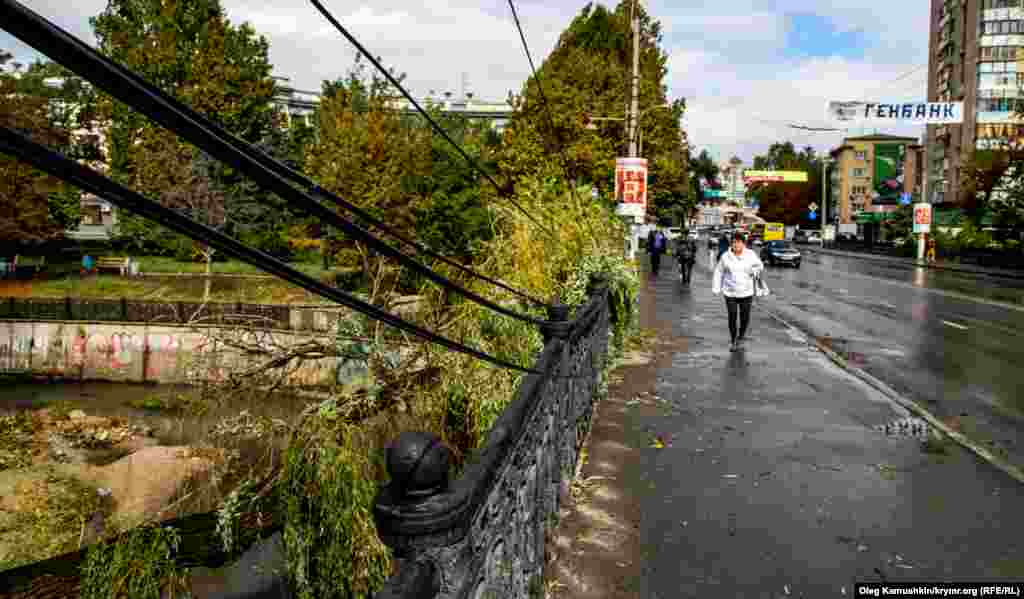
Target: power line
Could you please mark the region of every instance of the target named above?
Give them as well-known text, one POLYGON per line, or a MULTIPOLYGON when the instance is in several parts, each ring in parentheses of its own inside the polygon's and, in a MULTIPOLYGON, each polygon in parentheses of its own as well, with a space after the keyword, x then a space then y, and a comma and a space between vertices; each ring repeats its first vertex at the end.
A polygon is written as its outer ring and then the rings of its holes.
POLYGON ((49 174, 105 199, 116 205, 160 224, 170 229, 211 246, 224 253, 253 265, 286 281, 427 341, 507 369, 525 373, 544 375, 548 373, 520 366, 463 344, 418 326, 342 291, 327 285, 258 250, 250 247, 210 227, 198 223, 179 213, 122 186, 95 171, 45 147, 6 127, 0 126, 0 150, 49 174))
MULTIPOLYGON (((544 306, 548 304, 493 278, 478 272, 443 255, 420 243, 406 237, 361 208, 324 189, 304 175, 271 156, 259 148, 223 130, 204 115, 192 111, 191 117, 206 128, 217 132, 227 141, 247 151, 264 167, 274 173, 306 188, 308 192, 334 203, 386 234, 430 257, 512 293, 538 306, 544 306)), ((98 60, 102 60, 107 67, 131 79, 151 93, 160 97, 167 103, 181 110, 190 110, 184 104, 146 81, 130 70, 122 67, 98 53, 94 53, 98 60)), ((78 47, 93 50, 72 37, 78 47)))
MULTIPOLYGON (((555 124, 551 112, 551 107, 544 92, 543 85, 536 68, 522 27, 513 0, 508 0, 509 5, 527 58, 530 65, 547 118, 552 132, 556 132, 555 124)), ((570 185, 574 201, 579 205, 575 180, 571 175, 565 146, 560 135, 558 141, 562 166, 570 185)), ((583 221, 587 223, 589 230, 589 222, 583 221)))
POLYGON ((498 313, 536 325, 546 322, 509 309, 466 289, 402 253, 319 203, 309 193, 295 188, 281 176, 275 173, 258 158, 265 154, 252 152, 247 144, 216 126, 207 126, 195 111, 172 99, 106 58, 57 26, 13 0, 0 0, 0 14, 5 15, 4 28, 29 45, 46 54, 61 56, 63 65, 123 102, 254 180, 263 188, 273 192, 289 202, 289 206, 326 221, 380 254, 392 258, 428 279, 498 313))
POLYGON ((367 50, 323 5, 319 0, 310 0, 314 7, 383 74, 394 87, 400 91, 403 95, 443 138, 456 149, 469 164, 480 173, 494 186, 498 193, 550 236, 554 237, 553 231, 544 225, 514 200, 511 196, 511 182, 506 186, 502 186, 467 153, 444 130, 419 104, 415 99, 387 69, 375 58, 367 50))

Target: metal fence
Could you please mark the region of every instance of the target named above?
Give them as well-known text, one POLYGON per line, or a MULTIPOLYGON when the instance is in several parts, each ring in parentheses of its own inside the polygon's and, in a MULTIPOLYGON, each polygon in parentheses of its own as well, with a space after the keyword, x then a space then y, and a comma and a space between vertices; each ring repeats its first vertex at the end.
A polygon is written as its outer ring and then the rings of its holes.
MULTIPOLYGON (((545 343, 532 368, 542 373, 524 376, 511 403, 496 420, 485 441, 457 479, 449 480, 451 453, 435 434, 420 432, 402 433, 387 449, 388 483, 381 487, 374 505, 374 517, 381 540, 393 550, 397 569, 375 599, 434 599, 494 597, 521 599, 542 596, 545 544, 576 470, 580 450, 588 432, 607 358, 611 322, 615 319, 605 279, 592 279, 588 302, 568 321, 569 308, 557 305, 549 310, 549 324, 542 329, 545 343)), ((35 598, 78 595, 79 569, 86 552, 82 550, 4 572, 0 579, 0 596, 35 598)), ((240 555, 227 556, 220 547, 216 512, 162 523, 179 531, 184 541, 174 558, 178 566, 223 566, 240 555)), ((241 530, 251 531, 237 553, 283 528, 278 513, 243 513, 241 530)))
POLYGON ((323 307, 212 302, 208 303, 151 301, 120 299, 87 299, 71 298, 55 299, 0 297, 0 320, 118 322, 166 324, 187 324, 200 322, 204 324, 259 322, 261 326, 287 330, 323 330, 327 325, 324 316, 338 313, 340 308, 329 306, 323 307))

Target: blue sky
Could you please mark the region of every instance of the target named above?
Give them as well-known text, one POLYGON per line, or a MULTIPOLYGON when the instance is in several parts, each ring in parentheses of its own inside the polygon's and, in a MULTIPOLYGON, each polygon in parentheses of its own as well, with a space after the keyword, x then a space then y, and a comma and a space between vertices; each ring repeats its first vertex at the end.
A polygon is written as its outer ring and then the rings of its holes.
POLYGON ((790 58, 802 58, 838 56, 844 58, 855 59, 863 57, 867 51, 869 40, 862 30, 856 29, 844 31, 840 29, 829 19, 821 14, 788 14, 789 28, 783 53, 790 58))
MULTIPOLYGON (((689 108, 684 123, 693 145, 708 148, 723 161, 735 154, 748 161, 776 141, 788 140, 824 151, 841 143, 841 134, 805 134, 786 127, 790 122, 825 127, 824 108, 827 99, 863 99, 878 94, 894 100, 920 99, 924 95, 926 71, 922 70, 892 86, 886 83, 927 62, 928 0, 901 0, 880 4, 878 0, 719 0, 712 2, 681 2, 677 0, 646 0, 643 6, 662 23, 664 51, 669 55, 669 99, 685 97, 689 108)), ((529 71, 506 0, 327 0, 326 6, 388 65, 409 74, 407 82, 415 93, 449 90, 459 93, 463 73, 477 96, 502 101, 510 90, 519 90, 529 71)), ((271 59, 279 75, 289 76, 299 88, 318 89, 321 80, 339 77, 352 63, 354 52, 350 45, 328 26, 309 3, 290 0, 221 0, 232 21, 248 21, 269 39, 271 59)), ((515 0, 535 60, 542 60, 587 0, 515 0)), ((90 42, 89 18, 102 10, 107 0, 21 0, 29 7, 90 42)), ((0 48, 13 49, 18 59, 30 59, 32 52, 0 32, 0 48)), ((889 133, 919 135, 919 129, 885 131, 889 133)))

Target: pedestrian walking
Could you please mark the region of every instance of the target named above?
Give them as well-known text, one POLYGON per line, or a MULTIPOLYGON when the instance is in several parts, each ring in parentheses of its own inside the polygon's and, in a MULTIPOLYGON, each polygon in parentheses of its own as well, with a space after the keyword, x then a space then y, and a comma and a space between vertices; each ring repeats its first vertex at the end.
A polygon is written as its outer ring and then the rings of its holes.
POLYGON ((710 267, 713 268, 716 262, 716 249, 717 243, 715 237, 709 233, 707 243, 709 262, 710 267))
POLYGON ((723 294, 726 302, 730 335, 730 351, 737 351, 743 347, 749 323, 751 305, 756 290, 755 279, 760 276, 764 269, 763 263, 755 252, 747 248, 743 236, 737 232, 732 239, 731 249, 721 256, 715 268, 713 276, 712 290, 715 295, 723 294), (737 316, 740 322, 737 328, 737 316))
POLYGON ((936 243, 934 237, 928 236, 926 243, 926 260, 930 263, 935 262, 936 258, 936 243))
POLYGON ((650 256, 652 272, 653 276, 657 277, 660 269, 661 256, 667 251, 668 240, 663 228, 659 225, 648 234, 647 249, 650 256))
POLYGON ((693 267, 696 260, 697 252, 697 244, 695 240, 688 239, 688 233, 684 231, 677 243, 676 255, 680 266, 680 279, 685 284, 689 284, 693 267))
POLYGON ((729 238, 727 234, 722 234, 719 238, 717 251, 716 262, 720 260, 723 255, 728 251, 730 247, 730 243, 729 238))

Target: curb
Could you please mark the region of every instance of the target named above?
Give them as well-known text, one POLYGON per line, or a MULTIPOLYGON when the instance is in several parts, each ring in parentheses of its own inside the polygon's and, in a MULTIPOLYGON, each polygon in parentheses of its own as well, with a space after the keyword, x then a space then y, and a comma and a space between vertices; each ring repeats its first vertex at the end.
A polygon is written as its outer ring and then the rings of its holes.
POLYGON ((832 250, 810 249, 809 252, 827 255, 895 264, 909 268, 922 267, 932 269, 988 276, 994 278, 1003 278, 1020 280, 1024 279, 1024 273, 1006 272, 994 272, 958 267, 924 263, 908 262, 898 259, 854 252, 847 252, 839 250, 832 250))
MULTIPOLYGON (((852 374, 894 402, 923 419, 934 428, 963 447, 973 452, 980 458, 1004 472, 1019 483, 1024 484, 1024 471, 996 455, 959 432, 955 431, 924 408, 911 400, 898 393, 882 381, 860 368, 852 366, 843 358, 827 347, 815 340, 813 346, 825 355, 839 367, 852 374)), ((760 309, 785 326, 798 332, 812 345, 808 336, 802 329, 792 324, 761 304, 760 309)))

